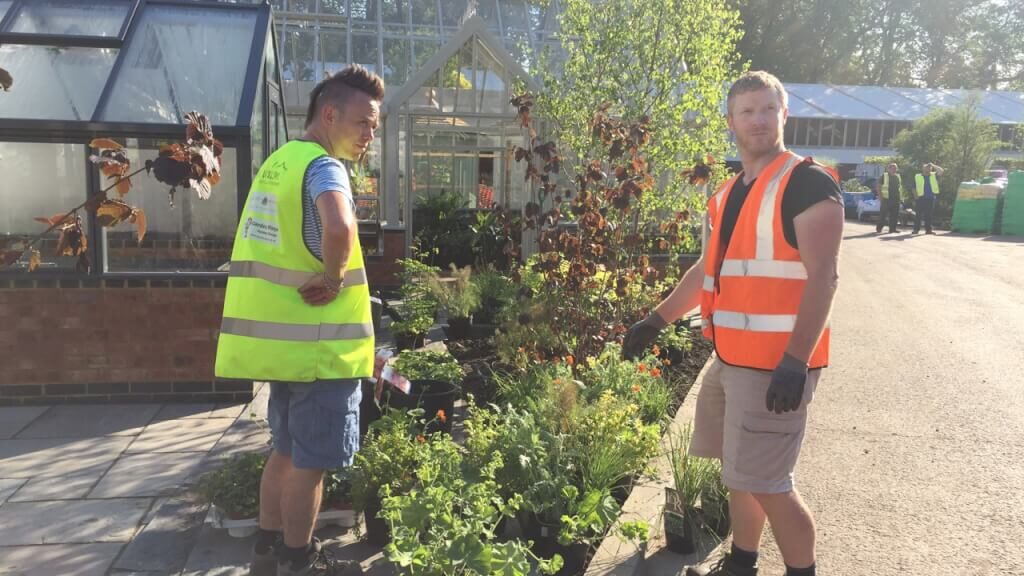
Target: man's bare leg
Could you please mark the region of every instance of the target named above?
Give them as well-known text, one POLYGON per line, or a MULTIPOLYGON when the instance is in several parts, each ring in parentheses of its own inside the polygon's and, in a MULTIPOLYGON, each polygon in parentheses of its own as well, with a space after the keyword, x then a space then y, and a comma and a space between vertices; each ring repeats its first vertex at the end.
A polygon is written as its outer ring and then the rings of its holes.
POLYGON ((815 564, 815 524, 810 512, 796 490, 778 494, 755 494, 754 496, 766 515, 772 527, 773 533, 786 565, 793 568, 806 568, 815 564))

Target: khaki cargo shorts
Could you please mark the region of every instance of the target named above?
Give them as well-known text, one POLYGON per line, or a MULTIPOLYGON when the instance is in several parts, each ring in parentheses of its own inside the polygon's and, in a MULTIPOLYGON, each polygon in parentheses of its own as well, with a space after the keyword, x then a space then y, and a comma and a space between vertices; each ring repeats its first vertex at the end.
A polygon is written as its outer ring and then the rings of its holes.
POLYGON ((767 411, 765 396, 771 380, 771 372, 730 366, 714 356, 700 383, 689 453, 697 456, 722 459, 722 480, 729 489, 764 494, 789 492, 794 488, 793 474, 806 428, 807 408, 812 399, 821 371, 816 370, 809 372, 801 406, 795 411, 778 414, 767 411))

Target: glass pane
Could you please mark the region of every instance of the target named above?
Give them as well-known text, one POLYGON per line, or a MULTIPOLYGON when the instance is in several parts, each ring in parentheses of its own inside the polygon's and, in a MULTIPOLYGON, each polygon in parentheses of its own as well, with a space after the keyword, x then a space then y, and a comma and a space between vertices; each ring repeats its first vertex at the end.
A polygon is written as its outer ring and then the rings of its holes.
POLYGON ((103 113, 103 120, 182 123, 184 115, 193 109, 205 113, 213 124, 235 125, 248 65, 249 54, 255 29, 256 11, 229 10, 201 7, 151 5, 145 10, 129 45, 109 101, 103 113))
POLYGON ((432 55, 441 47, 441 42, 437 41, 416 39, 413 45, 413 65, 412 74, 418 72, 432 55))
POLYGON ((398 39, 386 38, 383 40, 384 50, 384 61, 383 78, 387 86, 401 86, 408 80, 411 57, 410 52, 410 41, 406 39, 398 39))
POLYGON ((513 29, 524 30, 528 28, 526 9, 522 0, 499 0, 501 8, 501 12, 502 24, 506 31, 513 29))
POLYGON ((314 82, 316 77, 315 68, 316 31, 311 27, 288 26, 285 30, 284 36, 285 38, 282 65, 283 78, 284 82, 295 81, 314 82))
POLYGON ((319 9, 319 13, 324 14, 347 16, 346 0, 320 0, 319 9))
POLYGON ((460 25, 467 8, 467 0, 441 0, 441 11, 442 25, 447 26, 456 27, 460 25))
POLYGON ((409 8, 408 3, 404 0, 380 0, 380 7, 382 20, 385 26, 392 25, 407 26, 409 18, 409 8))
POLYGON ((0 118, 14 118, 68 120, 91 120, 100 96, 117 56, 118 51, 113 49, 64 48, 7 44, 0 46, 0 61, 13 77, 14 83, 10 90, 0 97, 0 118))
MULTIPOLYGON (((146 212, 148 230, 141 246, 136 242, 133 228, 127 224, 105 229, 102 236, 107 271, 143 271, 147 272, 202 271, 215 271, 229 260, 237 221, 237 155, 235 149, 225 148, 222 157, 222 177, 208 200, 200 200, 194 191, 180 188, 175 195, 175 207, 168 206, 167 195, 168 187, 152 178, 140 176, 133 180, 133 190, 125 200, 146 212)), ((156 158, 160 141, 128 139, 126 150, 133 166, 140 166, 148 159, 156 158)))
POLYGON ((10 32, 27 33, 109 37, 117 37, 131 6, 131 0, 92 0, 85 2, 78 0, 33 0, 32 2, 24 3, 10 27, 10 32))
POLYGON ((378 55, 377 40, 376 36, 360 35, 353 34, 352 39, 352 52, 351 59, 353 63, 357 63, 365 67, 372 72, 378 72, 378 55))
POLYGON ((13 3, 13 0, 0 0, 0 20, 3 20, 7 12, 13 3))
POLYGON ((419 2, 413 2, 411 6, 412 10, 411 19, 414 34, 427 35, 439 35, 440 31, 437 10, 437 3, 434 1, 423 1, 419 2))
POLYGON ((320 36, 321 57, 323 69, 323 77, 339 71, 347 66, 349 61, 347 54, 347 35, 343 32, 322 32, 320 36))
POLYGON ((288 10, 294 12, 314 12, 315 10, 316 0, 287 0, 288 10))
POLYGON ((489 30, 496 33, 501 34, 497 4, 497 0, 479 0, 477 4, 477 12, 485 21, 489 30))
POLYGON ((377 29, 377 0, 350 0, 350 20, 354 28, 368 28, 377 29))
MULTIPOLYGON (((63 213, 85 200, 87 193, 87 170, 84 144, 73 144, 0 142, 0 154, 4 184, 0 189, 0 240, 11 239, 26 240, 45 230, 47 226, 32 219, 36 217, 49 217, 63 213)), ((40 269, 74 269, 78 258, 70 256, 55 256, 59 233, 53 232, 36 244, 41 256, 40 269)))
MULTIPOLYGON (((277 53, 274 49, 275 43, 273 37, 268 37, 264 58, 264 73, 269 81, 280 84, 277 53)), ((272 33, 276 35, 276 30, 272 29, 272 33)))

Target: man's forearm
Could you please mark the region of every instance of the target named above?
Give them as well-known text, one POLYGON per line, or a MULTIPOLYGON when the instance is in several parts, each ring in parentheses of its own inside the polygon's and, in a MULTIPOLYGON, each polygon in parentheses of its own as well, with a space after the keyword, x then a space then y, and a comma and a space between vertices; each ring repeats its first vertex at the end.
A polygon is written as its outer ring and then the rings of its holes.
POLYGON ((838 276, 833 274, 809 278, 806 282, 794 329, 785 352, 802 361, 807 362, 818 343, 830 316, 835 294, 838 288, 838 276))
POLYGON ((688 270, 669 296, 654 309, 667 322, 671 323, 680 318, 687 312, 699 305, 704 276, 704 269, 703 257, 688 270))
POLYGON ((358 241, 358 235, 355 226, 341 226, 338 230, 332 231, 324 230, 322 246, 322 253, 325 273, 331 278, 339 278, 343 279, 354 243, 358 241))

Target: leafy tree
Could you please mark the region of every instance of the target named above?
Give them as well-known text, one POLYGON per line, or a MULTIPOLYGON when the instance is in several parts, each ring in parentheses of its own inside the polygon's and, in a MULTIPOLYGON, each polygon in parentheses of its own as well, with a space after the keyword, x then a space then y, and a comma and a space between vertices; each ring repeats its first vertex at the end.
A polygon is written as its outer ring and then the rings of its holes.
POLYGON ((721 159, 730 147, 723 113, 723 86, 738 73, 739 65, 735 47, 740 35, 738 14, 726 6, 725 0, 566 0, 559 17, 561 53, 541 55, 538 73, 544 89, 537 97, 537 115, 549 122, 561 147, 580 158, 608 157, 610 141, 593 138, 593 112, 608 104, 607 115, 633 122, 642 121, 655 138, 645 154, 658 189, 638 201, 643 220, 653 222, 669 212, 703 211, 704 198, 679 174, 707 155, 721 159))

